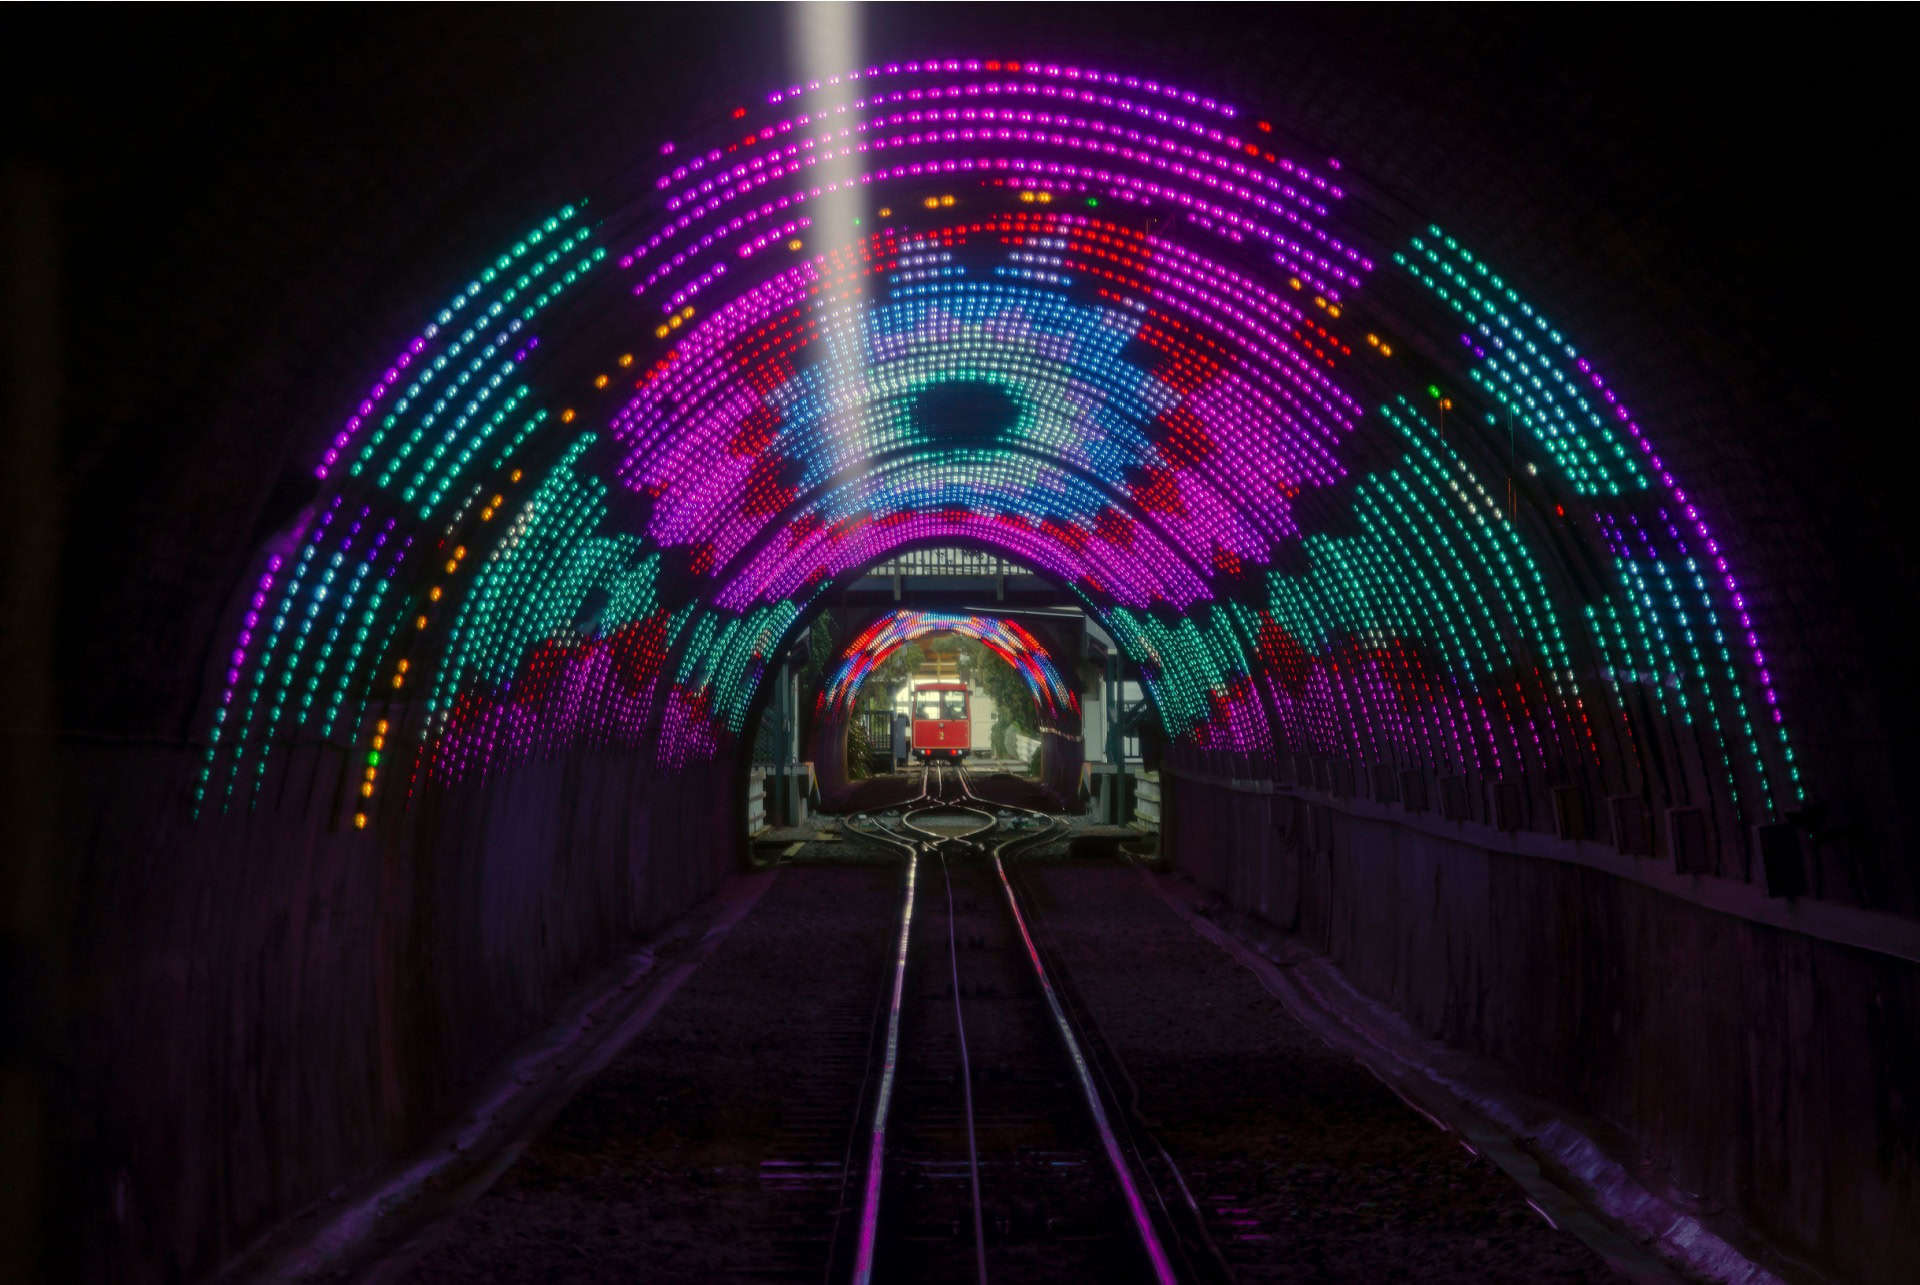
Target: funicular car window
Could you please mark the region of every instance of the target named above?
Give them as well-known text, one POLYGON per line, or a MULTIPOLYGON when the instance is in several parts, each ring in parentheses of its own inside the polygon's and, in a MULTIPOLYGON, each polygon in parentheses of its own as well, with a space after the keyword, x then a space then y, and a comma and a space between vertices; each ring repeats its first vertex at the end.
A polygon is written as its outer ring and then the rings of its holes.
POLYGON ((942 717, 946 719, 964 719, 966 715, 966 693, 961 691, 948 691, 942 693, 942 717))
POLYGON ((922 721, 937 720, 940 716, 940 692, 923 692, 916 695, 914 719, 922 721))

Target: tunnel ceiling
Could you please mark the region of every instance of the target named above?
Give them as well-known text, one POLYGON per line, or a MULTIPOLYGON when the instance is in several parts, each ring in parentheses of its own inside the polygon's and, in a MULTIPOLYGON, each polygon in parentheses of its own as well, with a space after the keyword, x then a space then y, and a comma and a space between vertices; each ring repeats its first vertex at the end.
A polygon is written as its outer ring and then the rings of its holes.
POLYGON ((1503 273, 1498 246, 1461 244, 1416 193, 1391 193, 1302 146, 1256 108, 1113 69, 995 59, 890 62, 744 97, 731 113, 622 166, 629 187, 563 196, 427 310, 418 334, 342 396, 343 423, 314 442, 317 500, 263 551, 222 654, 198 799, 202 811, 251 807, 286 747, 307 737, 356 747, 341 823, 362 825, 425 788, 574 747, 633 747, 668 769, 732 752, 768 661, 836 584, 899 549, 939 543, 995 550, 1066 583, 1140 668, 1170 739, 1264 762, 1289 752, 1702 805, 1725 827, 1768 819, 1802 794, 1764 646, 1711 524, 1623 394, 1634 372, 1596 370, 1552 306, 1503 273))

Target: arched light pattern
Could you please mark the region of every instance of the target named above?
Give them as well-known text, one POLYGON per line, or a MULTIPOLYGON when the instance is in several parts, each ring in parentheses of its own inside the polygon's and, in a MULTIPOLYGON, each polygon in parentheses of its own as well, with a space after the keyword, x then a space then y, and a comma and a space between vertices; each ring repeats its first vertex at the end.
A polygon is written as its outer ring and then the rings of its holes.
POLYGON ((975 639, 1005 662, 1019 675, 1032 695, 1042 723, 1053 725, 1066 715, 1080 716, 1079 696, 1062 677, 1050 654, 1033 634, 1012 618, 903 609, 880 617, 859 634, 844 649, 816 699, 816 717, 842 722, 852 709, 862 686, 875 670, 906 643, 935 634, 952 633, 975 639))
POLYGON ((774 93, 714 124, 698 145, 665 145, 652 181, 563 206, 478 270, 378 377, 316 461, 317 498, 266 551, 229 652, 199 793, 202 806, 250 806, 288 746, 304 739, 351 743, 351 824, 422 786, 577 747, 627 747, 672 768, 735 752, 761 675, 831 587, 902 548, 950 543, 998 551, 1066 584, 1139 665, 1172 739, 1269 762, 1304 750, 1369 763, 1706 805, 1729 833, 1804 795, 1758 629, 1721 546, 1643 427, 1560 325, 1455 235, 1347 194, 1336 161, 1303 160, 1268 123, 1197 91, 1102 69, 991 58, 888 62, 774 93))

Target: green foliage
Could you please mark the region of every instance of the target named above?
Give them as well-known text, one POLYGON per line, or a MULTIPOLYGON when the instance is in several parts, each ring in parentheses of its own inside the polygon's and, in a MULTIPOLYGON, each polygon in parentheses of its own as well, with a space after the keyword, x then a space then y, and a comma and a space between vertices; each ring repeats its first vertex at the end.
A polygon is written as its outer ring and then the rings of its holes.
POLYGON ((762 713, 755 731, 751 762, 756 765, 773 766, 777 761, 779 742, 777 731, 778 714, 773 700, 769 700, 762 713))
POLYGON ((803 691, 817 693, 827 669, 837 658, 837 641, 829 616, 822 612, 813 622, 809 630, 810 655, 807 663, 801 671, 803 691))
POLYGON ((857 704, 860 709, 892 709, 899 688, 908 681, 914 671, 926 663, 927 656, 916 643, 907 643, 898 649, 871 673, 861 688, 857 704))
POLYGON ((960 644, 960 670, 963 677, 995 703, 996 723, 1005 722, 1010 728, 1028 736, 1039 736, 1038 709, 1031 691, 1013 667, 990 650, 972 639, 956 638, 955 642, 960 644))
POLYGON ((847 775, 850 780, 863 780, 871 776, 871 762, 872 748, 869 737, 869 721, 863 718, 855 718, 847 725, 846 758, 847 775))

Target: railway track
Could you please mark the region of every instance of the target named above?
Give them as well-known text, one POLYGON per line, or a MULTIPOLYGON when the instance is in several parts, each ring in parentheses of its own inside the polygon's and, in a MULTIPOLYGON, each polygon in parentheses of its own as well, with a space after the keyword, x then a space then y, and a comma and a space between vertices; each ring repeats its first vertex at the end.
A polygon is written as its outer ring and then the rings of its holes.
POLYGON ((899 863, 862 863, 791 886, 786 917, 767 920, 753 950, 719 958, 675 1035, 568 1108, 573 1120, 513 1171, 522 1177, 396 1254, 382 1280, 544 1279, 625 1276, 664 1280, 923 1281, 1333 1279, 1602 1279, 1604 1266, 1544 1240, 1502 1181, 1466 1166, 1457 1147, 1405 1113, 1365 1075, 1274 1016, 1239 971, 1130 901, 1101 894, 1121 872, 1030 858, 1066 830, 1060 818, 980 798, 963 767, 927 767, 911 800, 845 821, 846 832, 895 849, 899 863), (711 1050, 719 1086, 687 1079, 679 1054, 711 1050), (1239 987, 1234 1020, 1217 1023, 1193 1004, 1239 987), (763 1002, 746 1024, 732 1021, 741 996, 763 1002), (1192 1187, 1155 1134, 1194 1164, 1192 1187), (777 1077, 778 1110, 764 1099, 769 1068, 777 1077))
POLYGON ((889 814, 859 819, 855 828, 902 851, 906 870, 891 992, 865 1124, 857 1224, 835 1231, 853 1280, 987 1281, 992 1279, 1205 1280, 1221 1276, 1197 1218, 1166 1196, 1171 1161, 1155 1148, 1114 1093, 1121 1080, 1078 1004, 1052 968, 1003 858, 1059 836, 1059 822, 1048 814, 991 803, 976 796, 963 766, 934 764, 924 768, 920 794, 889 814))

